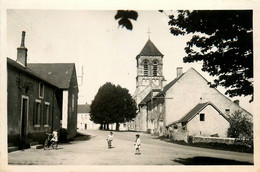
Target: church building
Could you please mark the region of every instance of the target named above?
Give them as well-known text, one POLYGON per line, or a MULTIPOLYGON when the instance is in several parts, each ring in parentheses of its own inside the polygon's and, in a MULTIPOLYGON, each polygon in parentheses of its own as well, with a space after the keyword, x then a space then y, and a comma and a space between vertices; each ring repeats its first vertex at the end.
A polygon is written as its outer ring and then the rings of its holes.
POLYGON ((163 74, 163 55, 149 39, 140 53, 136 56, 137 65, 136 90, 134 96, 139 109, 137 116, 130 126, 130 130, 142 131, 161 136, 171 133, 171 137, 177 140, 187 140, 188 136, 193 135, 210 136, 227 137, 227 130, 229 127, 229 117, 237 111, 239 111, 252 118, 252 114, 251 114, 240 106, 238 101, 234 101, 234 102, 220 92, 215 88, 210 87, 207 80, 198 72, 193 67, 184 73, 181 66, 176 69, 177 77, 166 85, 163 84, 165 80, 163 74))
POLYGON ((140 53, 136 56, 137 66, 136 88, 136 90, 134 94, 134 98, 139 108, 139 112, 134 124, 135 130, 140 131, 146 131, 147 129, 147 124, 146 126, 147 118, 147 108, 146 104, 143 104, 143 100, 148 96, 152 96, 149 94, 153 89, 153 93, 157 93, 162 90, 163 86, 163 82, 165 81, 163 74, 163 56, 164 56, 157 48, 149 38, 148 40, 143 48, 140 53))

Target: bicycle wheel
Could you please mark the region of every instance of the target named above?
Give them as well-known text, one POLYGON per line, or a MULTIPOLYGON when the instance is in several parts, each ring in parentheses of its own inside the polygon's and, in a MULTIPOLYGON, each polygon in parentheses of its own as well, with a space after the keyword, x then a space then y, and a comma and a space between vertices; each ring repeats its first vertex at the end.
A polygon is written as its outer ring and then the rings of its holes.
POLYGON ((48 146, 48 140, 46 139, 44 143, 44 150, 46 150, 48 146))
POLYGON ((58 144, 57 142, 53 142, 52 144, 52 148, 57 150, 58 144))

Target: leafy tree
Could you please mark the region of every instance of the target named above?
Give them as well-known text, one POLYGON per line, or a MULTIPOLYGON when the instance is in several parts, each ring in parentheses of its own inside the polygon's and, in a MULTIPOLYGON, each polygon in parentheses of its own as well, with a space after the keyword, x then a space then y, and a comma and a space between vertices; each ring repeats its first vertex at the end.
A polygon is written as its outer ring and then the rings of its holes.
POLYGON ((251 120, 248 116, 244 115, 243 115, 241 111, 235 111, 235 113, 231 115, 229 119, 230 125, 227 132, 228 137, 240 139, 239 140, 245 141, 252 140, 253 136, 253 124, 251 120))
MULTIPOLYGON (((170 15, 169 16, 170 33, 176 36, 178 35, 193 34, 192 40, 188 41, 185 50, 187 54, 182 60, 186 63, 201 61, 203 62, 202 71, 206 71, 212 76, 217 76, 213 83, 209 83, 211 87, 223 86, 228 90, 224 93, 231 97, 238 96, 251 96, 250 102, 253 101, 253 41, 252 18, 252 10, 197 10, 191 11, 185 10, 183 11, 178 11, 178 16, 170 15)), ((158 11, 162 12, 164 11, 160 10, 158 11)))
POLYGON ((120 24, 123 28, 124 27, 129 30, 132 30, 133 27, 131 22, 130 19, 135 20, 137 20, 138 14, 136 11, 130 10, 131 11, 127 10, 118 10, 116 15, 115 16, 116 21, 118 18, 119 20, 118 22, 120 27, 120 24))
POLYGON ((181 35, 193 33, 194 35, 185 48, 187 56, 183 58, 184 62, 192 62, 201 61, 203 62, 202 71, 207 71, 212 76, 218 76, 218 77, 211 86, 215 87, 219 85, 223 86, 227 89, 226 94, 232 97, 237 96, 246 96, 251 95, 253 101, 253 41, 252 18, 252 10, 214 10, 212 11, 206 10, 195 11, 178 11, 179 13, 177 17, 173 15, 169 16, 170 20, 168 25, 173 26, 169 29, 173 35, 181 35))
POLYGON ((92 101, 90 113, 91 120, 96 123, 98 123, 102 125, 106 124, 116 123, 116 129, 119 130, 119 123, 127 122, 132 120, 132 119, 136 117, 137 113, 137 109, 136 104, 134 100, 129 93, 129 91, 125 88, 119 87, 121 86, 116 86, 108 82, 102 86, 98 91, 93 101, 92 101))

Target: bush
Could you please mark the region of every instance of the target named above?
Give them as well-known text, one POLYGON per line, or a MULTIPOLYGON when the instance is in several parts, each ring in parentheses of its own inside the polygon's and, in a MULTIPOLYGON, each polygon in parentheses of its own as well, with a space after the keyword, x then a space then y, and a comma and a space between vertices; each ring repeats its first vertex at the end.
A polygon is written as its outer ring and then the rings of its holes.
POLYGON ((227 132, 228 137, 235 138, 236 138, 236 142, 235 144, 247 145, 251 147, 253 146, 253 124, 251 120, 248 116, 242 114, 241 111, 237 111, 229 118, 230 126, 227 132))

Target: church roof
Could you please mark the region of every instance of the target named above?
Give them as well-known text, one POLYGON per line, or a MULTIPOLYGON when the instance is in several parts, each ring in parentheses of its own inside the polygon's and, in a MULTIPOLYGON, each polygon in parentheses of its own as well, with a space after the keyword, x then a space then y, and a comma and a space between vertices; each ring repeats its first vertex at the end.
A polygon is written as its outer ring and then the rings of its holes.
POLYGON ((71 79, 75 64, 73 63, 28 63, 28 68, 36 73, 46 80, 54 84, 58 87, 62 89, 66 89, 70 87, 70 83, 71 79))
POLYGON ((141 51, 138 55, 138 57, 141 56, 163 56, 163 55, 157 48, 149 38, 145 45, 141 51))

